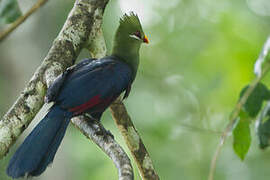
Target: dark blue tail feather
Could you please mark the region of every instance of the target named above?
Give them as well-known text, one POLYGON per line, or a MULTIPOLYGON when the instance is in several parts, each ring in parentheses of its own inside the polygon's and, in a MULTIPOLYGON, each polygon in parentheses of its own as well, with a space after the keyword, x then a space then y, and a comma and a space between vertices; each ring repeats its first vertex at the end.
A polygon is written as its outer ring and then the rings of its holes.
POLYGON ((72 115, 71 113, 64 110, 57 106, 53 106, 48 113, 29 135, 15 153, 9 163, 7 170, 7 174, 13 178, 17 178, 27 176, 36 176, 40 175, 53 160, 56 152, 62 140, 72 115))

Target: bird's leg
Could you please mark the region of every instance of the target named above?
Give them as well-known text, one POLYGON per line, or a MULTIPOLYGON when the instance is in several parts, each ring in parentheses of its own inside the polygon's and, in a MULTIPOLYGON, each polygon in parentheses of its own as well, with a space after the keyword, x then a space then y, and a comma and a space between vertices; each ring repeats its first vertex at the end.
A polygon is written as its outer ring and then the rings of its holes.
POLYGON ((109 131, 111 130, 106 130, 102 124, 98 121, 97 123, 101 124, 100 125, 100 131, 97 132, 97 135, 105 135, 105 139, 106 138, 109 136, 113 138, 114 140, 114 135, 109 131))
POLYGON ((89 118, 92 120, 88 122, 91 123, 100 125, 99 126, 99 130, 95 133, 98 135, 105 135, 105 137, 107 136, 111 136, 114 140, 114 137, 112 133, 108 130, 106 130, 102 124, 101 125, 100 119, 102 115, 102 113, 94 113, 90 114, 89 118))

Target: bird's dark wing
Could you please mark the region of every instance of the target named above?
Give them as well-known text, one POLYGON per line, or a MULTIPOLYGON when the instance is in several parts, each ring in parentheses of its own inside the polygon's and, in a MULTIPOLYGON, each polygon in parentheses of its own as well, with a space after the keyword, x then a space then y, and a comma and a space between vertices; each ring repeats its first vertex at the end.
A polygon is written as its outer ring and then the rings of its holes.
POLYGON ((87 111, 88 112, 93 113, 97 112, 104 111, 110 103, 129 87, 132 82, 132 72, 129 66, 122 62, 116 60, 111 57, 107 57, 99 60, 94 61, 94 64, 90 63, 77 70, 70 73, 62 87, 56 99, 56 103, 60 105, 62 108, 67 109, 76 114, 79 114, 87 111))
POLYGON ((60 90, 63 85, 63 84, 68 76, 69 76, 71 72, 77 71, 88 64, 92 62, 96 59, 84 59, 77 64, 68 68, 61 74, 60 74, 50 86, 47 91, 47 93, 45 97, 45 102, 48 103, 56 100, 56 96, 57 97, 60 90))

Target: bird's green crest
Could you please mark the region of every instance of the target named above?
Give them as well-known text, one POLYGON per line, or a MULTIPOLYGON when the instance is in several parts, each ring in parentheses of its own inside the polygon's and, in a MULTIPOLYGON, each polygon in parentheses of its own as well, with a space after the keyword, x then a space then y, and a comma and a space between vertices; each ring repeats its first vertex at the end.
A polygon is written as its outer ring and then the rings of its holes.
POLYGON ((128 15, 129 14, 124 14, 120 20, 120 24, 119 28, 121 29, 122 28, 127 30, 128 29, 133 30, 137 30, 143 32, 142 29, 142 27, 139 19, 137 15, 133 12, 132 12, 128 15))

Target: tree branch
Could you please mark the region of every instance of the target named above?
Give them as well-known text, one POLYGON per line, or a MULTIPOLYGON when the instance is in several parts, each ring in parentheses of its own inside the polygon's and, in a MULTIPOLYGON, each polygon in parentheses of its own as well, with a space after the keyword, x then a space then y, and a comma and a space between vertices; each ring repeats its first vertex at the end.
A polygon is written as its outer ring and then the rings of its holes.
POLYGON ((132 122, 130 117, 124 105, 120 99, 119 97, 110 107, 113 117, 127 144, 139 169, 140 174, 143 180, 158 180, 159 178, 158 174, 156 173, 151 159, 149 154, 146 149, 141 138, 132 122))
POLYGON ((75 126, 87 137, 97 144, 112 160, 118 170, 118 172, 119 180, 133 180, 133 171, 129 158, 119 144, 117 144, 113 137, 107 134, 103 133, 105 129, 104 128, 101 124, 90 119, 89 117, 85 116, 78 116, 80 117, 73 118, 72 121, 75 126))
POLYGON ((0 42, 2 41, 12 32, 21 24, 32 14, 48 1, 49 0, 38 0, 24 15, 20 17, 5 30, 1 32, 0 33, 0 42))

